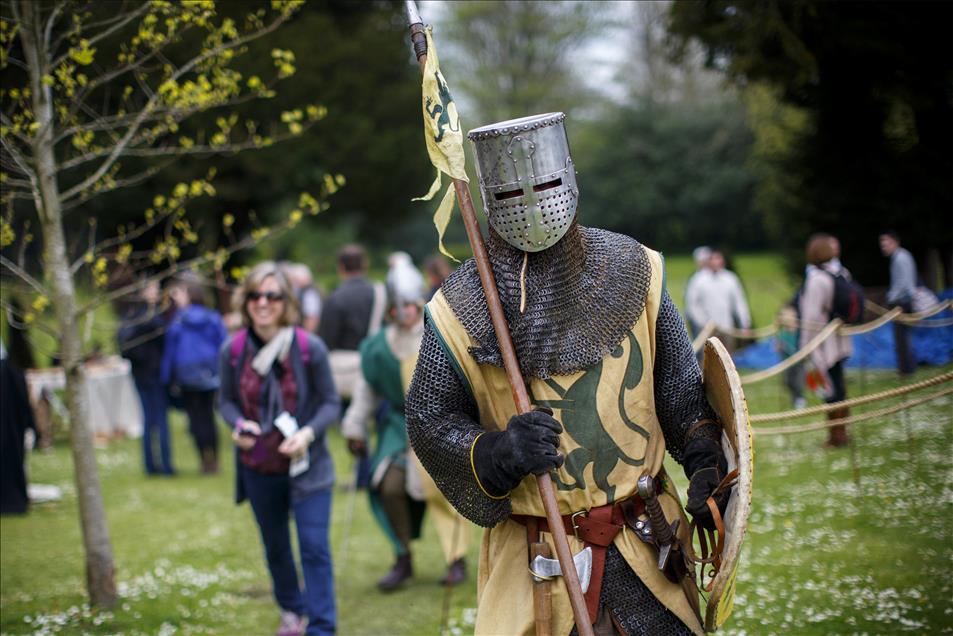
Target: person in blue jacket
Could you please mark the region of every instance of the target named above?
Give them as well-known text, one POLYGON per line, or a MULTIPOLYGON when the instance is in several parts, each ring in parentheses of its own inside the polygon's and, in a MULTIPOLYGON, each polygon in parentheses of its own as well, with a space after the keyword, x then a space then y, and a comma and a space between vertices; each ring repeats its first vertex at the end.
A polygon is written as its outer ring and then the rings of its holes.
POLYGON ((281 613, 277 636, 298 636, 304 633, 311 635, 335 633, 336 613, 329 539, 329 527, 334 469, 326 441, 326 431, 337 418, 341 405, 330 371, 327 348, 319 337, 295 326, 298 314, 297 301, 287 278, 270 260, 254 267, 236 293, 235 308, 240 311, 244 326, 223 347, 220 355, 221 383, 218 407, 223 418, 233 429, 232 438, 236 446, 236 499, 239 503, 248 497, 260 532, 273 585, 273 592, 281 613), (294 512, 305 588, 300 588, 289 533, 289 511, 294 512))
POLYGON ((144 285, 137 297, 124 304, 121 310, 121 324, 117 337, 122 355, 130 361, 131 373, 142 405, 144 425, 142 443, 145 472, 150 475, 175 475, 172 460, 171 442, 167 416, 167 400, 166 389, 160 381, 160 372, 164 346, 165 317, 158 307, 161 293, 158 281, 150 281, 144 285), (155 444, 157 439, 159 455, 157 460, 155 444))
POLYGON ((214 405, 215 393, 219 386, 218 352, 227 335, 221 316, 217 311, 206 306, 205 289, 196 275, 184 275, 171 286, 170 294, 178 309, 167 329, 159 379, 174 393, 179 393, 189 421, 189 429, 199 453, 202 474, 212 474, 218 472, 218 438, 215 426, 214 405))

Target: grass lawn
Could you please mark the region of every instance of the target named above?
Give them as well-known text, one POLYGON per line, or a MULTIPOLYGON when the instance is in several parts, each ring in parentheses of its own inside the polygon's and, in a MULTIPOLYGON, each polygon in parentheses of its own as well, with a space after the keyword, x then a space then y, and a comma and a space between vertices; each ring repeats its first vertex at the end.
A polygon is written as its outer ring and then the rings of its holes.
MULTIPOLYGON (((853 429, 861 485, 855 486, 850 450, 822 451, 823 432, 757 438, 753 511, 739 579, 735 613, 723 631, 728 634, 953 633, 953 401, 948 397, 853 429)), ((0 518, 0 633, 5 634, 181 634, 268 635, 278 623, 260 541, 248 505, 234 506, 232 457, 223 438, 223 473, 203 478, 182 417, 172 417, 177 478, 146 478, 142 473, 138 440, 118 440, 97 452, 117 567, 121 606, 110 612, 97 612, 84 605, 84 571, 70 455, 65 441, 30 458, 30 481, 61 486, 66 496, 59 502, 35 505, 27 516, 0 518)), ((450 634, 471 634, 476 605, 475 568, 478 541, 471 546, 469 581, 448 594, 436 583, 445 568, 435 533, 429 523, 415 549, 415 580, 402 590, 383 596, 373 585, 393 562, 388 545, 371 518, 364 493, 354 499, 340 486, 334 492, 332 535, 340 634, 439 634, 445 606, 450 634)), ((792 285, 780 284, 780 261, 766 256, 739 257, 736 262, 749 290, 757 324, 767 324, 792 285)), ((788 408, 779 380, 772 379, 747 388, 750 413, 763 413, 788 408)), ((849 394, 854 396, 898 385, 894 373, 849 371, 849 394)), ((678 303, 691 265, 686 258, 667 259, 671 294, 678 303)), ((332 432, 330 440, 341 484, 349 480, 351 465, 340 436, 332 432)), ((920 369, 915 380, 950 369, 920 369)))
MULTIPOLYGON (((950 473, 953 442, 953 401, 947 398, 908 412, 909 436, 901 414, 853 429, 861 477, 860 490, 854 484, 849 450, 821 451, 822 432, 756 439, 756 491, 734 614, 725 634, 933 633, 953 629, 953 548, 950 473)), ((35 453, 29 461, 32 481, 60 485, 66 494, 61 502, 35 505, 28 516, 0 519, 0 629, 1 633, 186 634, 271 634, 277 618, 260 544, 249 507, 232 505, 232 466, 227 460, 222 475, 202 478, 181 417, 173 417, 175 456, 180 475, 173 479, 142 476, 138 440, 117 440, 98 453, 123 602, 114 612, 93 612, 84 607, 82 558, 69 450, 62 442, 49 453, 35 453)), ((431 525, 415 549, 415 582, 398 592, 382 596, 373 584, 391 563, 388 545, 371 520, 365 497, 360 493, 354 503, 346 560, 342 556, 350 499, 342 487, 335 490, 332 529, 341 634, 439 634, 446 593, 436 582, 443 571, 442 557, 431 525)), ((476 602, 473 572, 467 584, 452 590, 448 615, 451 633, 471 633, 476 602)), ((770 381, 752 386, 747 394, 752 413, 778 410, 780 386, 770 381)), ((339 435, 330 438, 342 482, 351 467, 339 435)), ((896 384, 893 374, 869 372, 864 380, 867 392, 896 384)), ((852 394, 858 395, 860 377, 855 372, 849 375, 852 394)), ((918 372, 918 379, 938 373, 931 369, 918 372)), ((475 564, 476 542, 469 563, 475 564)))

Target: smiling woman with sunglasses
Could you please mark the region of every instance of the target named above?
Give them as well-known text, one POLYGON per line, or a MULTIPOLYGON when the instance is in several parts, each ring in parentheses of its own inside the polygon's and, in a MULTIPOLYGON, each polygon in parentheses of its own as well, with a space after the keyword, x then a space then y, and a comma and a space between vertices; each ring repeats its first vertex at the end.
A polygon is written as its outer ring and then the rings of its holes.
POLYGON ((245 325, 223 348, 220 361, 222 381, 218 407, 224 419, 232 426, 237 458, 236 472, 237 502, 249 499, 261 533, 276 600, 282 612, 277 635, 287 636, 306 634, 333 634, 336 628, 335 605, 328 532, 334 472, 324 433, 335 420, 340 408, 327 360, 327 350, 320 338, 295 327, 298 313, 297 302, 285 275, 270 260, 253 268, 236 294, 234 303, 245 325), (301 591, 291 545, 288 522, 289 509, 295 514, 305 586, 301 591))

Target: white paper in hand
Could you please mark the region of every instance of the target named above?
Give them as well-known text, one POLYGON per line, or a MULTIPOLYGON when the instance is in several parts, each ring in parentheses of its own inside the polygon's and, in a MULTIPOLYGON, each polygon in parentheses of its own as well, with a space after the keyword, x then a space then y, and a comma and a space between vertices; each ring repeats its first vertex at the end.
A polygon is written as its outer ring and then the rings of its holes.
POLYGON ((274 424, 279 430, 281 432, 285 439, 289 439, 299 429, 298 424, 296 419, 286 411, 282 411, 277 417, 274 422, 274 424))
MULTIPOLYGON (((273 423, 281 432, 285 439, 289 439, 300 429, 296 419, 287 412, 281 412, 273 423)), ((292 478, 308 470, 310 464, 309 455, 306 449, 302 454, 292 459, 289 466, 289 476, 292 478)))

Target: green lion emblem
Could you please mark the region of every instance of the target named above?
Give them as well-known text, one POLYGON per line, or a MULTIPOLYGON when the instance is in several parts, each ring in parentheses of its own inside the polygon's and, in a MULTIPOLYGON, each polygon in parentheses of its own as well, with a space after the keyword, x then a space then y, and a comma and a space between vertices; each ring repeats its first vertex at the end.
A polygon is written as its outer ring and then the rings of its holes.
POLYGON ((441 142, 446 131, 459 132, 459 121, 454 128, 449 109, 453 104, 453 100, 446 82, 438 69, 435 73, 440 103, 438 104, 433 103, 433 98, 428 96, 425 103, 425 110, 431 118, 436 120, 436 127, 439 133, 433 138, 436 143, 441 142))
MULTIPOLYGON (((586 465, 593 464, 593 478, 597 486, 606 493, 609 502, 614 501, 615 486, 609 483, 608 478, 619 461, 632 466, 644 465, 644 457, 634 458, 627 456, 606 431, 597 411, 597 392, 603 376, 603 361, 588 370, 566 390, 551 378, 546 380, 547 385, 559 395, 561 399, 547 400, 532 400, 535 404, 560 410, 560 417, 565 431, 581 446, 567 454, 564 467, 574 481, 570 483, 563 482, 557 473, 552 476, 559 490, 586 489, 584 473, 586 465)), ((629 418, 625 410, 625 391, 634 389, 640 382, 643 371, 641 348, 633 335, 629 332, 628 337, 631 349, 618 400, 619 416, 628 428, 647 439, 650 433, 629 418)), ((611 354, 613 358, 621 358, 625 351, 620 344, 611 354)))

